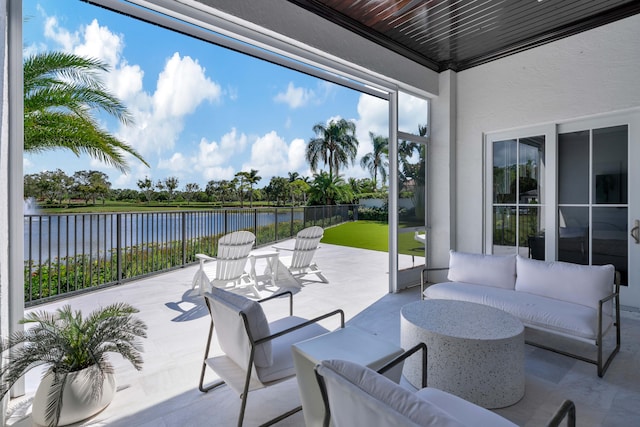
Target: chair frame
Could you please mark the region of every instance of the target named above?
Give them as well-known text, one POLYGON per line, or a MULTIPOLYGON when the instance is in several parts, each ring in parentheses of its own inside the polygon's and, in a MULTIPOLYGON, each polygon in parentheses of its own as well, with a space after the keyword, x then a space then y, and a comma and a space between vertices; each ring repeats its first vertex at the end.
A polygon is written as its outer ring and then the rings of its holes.
MULTIPOLYGON (((340 327, 344 329, 345 319, 344 310, 338 309, 333 311, 306 321, 298 325, 286 329, 274 334, 255 340, 251 333, 248 319, 245 313, 240 311, 248 338, 250 343, 250 354, 248 366, 246 370, 246 375, 243 393, 241 395, 242 402, 238 422, 238 427, 242 426, 244 418, 254 362, 255 348, 261 344, 273 340, 286 334, 305 327, 312 324, 336 315, 340 314, 340 327)), ((212 338, 215 326, 211 315, 211 321, 206 348, 205 350, 199 384, 199 390, 205 393, 226 383, 223 380, 217 381, 205 387, 204 384, 204 379, 207 368, 207 360, 209 356, 212 338)), ((285 295, 289 295, 289 316, 293 316, 293 294, 290 290, 281 293, 273 295, 257 301, 259 304, 285 295)), ((261 427, 272 425, 300 411, 303 406, 299 406, 261 425, 261 427)), ((205 298, 208 310, 211 314, 211 307, 209 301, 205 298)))
MULTIPOLYGON (((383 374, 408 358, 417 352, 422 350, 422 388, 427 387, 427 366, 428 350, 425 343, 419 343, 395 358, 377 370, 377 373, 383 374)), ((556 411, 551 419, 546 425, 546 427, 558 427, 563 420, 567 417, 567 427, 576 427, 576 411, 575 404, 570 400, 564 400, 560 407, 556 411)), ((315 374, 319 384, 325 408, 325 417, 323 423, 323 427, 329 427, 331 418, 328 395, 323 377, 316 370, 315 374)))

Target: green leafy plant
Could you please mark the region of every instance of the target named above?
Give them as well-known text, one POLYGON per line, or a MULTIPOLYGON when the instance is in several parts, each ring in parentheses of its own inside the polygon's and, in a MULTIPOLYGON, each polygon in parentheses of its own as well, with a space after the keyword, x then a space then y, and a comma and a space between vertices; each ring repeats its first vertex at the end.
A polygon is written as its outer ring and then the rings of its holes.
POLYGON ((93 311, 85 319, 80 311, 73 311, 70 306, 66 305, 52 313, 42 311, 29 314, 20 322, 32 326, 12 334, 9 338, 0 342, 0 353, 7 353, 8 362, 0 369, 0 399, 4 397, 17 380, 34 367, 42 365, 49 365, 46 373, 54 376, 53 383, 47 398, 46 418, 50 427, 58 424, 62 407, 62 396, 68 374, 88 368, 91 385, 92 398, 100 397, 102 385, 106 375, 113 373, 113 365, 108 361, 107 353, 117 353, 131 362, 135 369, 141 370, 143 362, 141 355, 142 349, 140 338, 146 338, 147 325, 134 315, 139 310, 125 303, 117 303, 93 311))

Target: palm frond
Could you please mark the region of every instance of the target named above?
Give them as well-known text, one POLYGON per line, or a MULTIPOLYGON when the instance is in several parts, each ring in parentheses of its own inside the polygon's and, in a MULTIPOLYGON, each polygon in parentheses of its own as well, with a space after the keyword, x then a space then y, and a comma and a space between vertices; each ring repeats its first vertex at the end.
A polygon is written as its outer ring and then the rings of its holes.
POLYGON ((128 172, 128 164, 121 151, 129 153, 148 166, 140 154, 132 147, 100 128, 92 113, 96 111, 102 111, 116 118, 125 125, 134 123, 125 105, 107 90, 98 76, 109 69, 107 65, 98 60, 60 52, 48 52, 37 54, 25 59, 23 66, 24 74, 25 151, 36 152, 59 148, 70 149, 75 155, 85 154, 115 167, 124 172, 128 172))

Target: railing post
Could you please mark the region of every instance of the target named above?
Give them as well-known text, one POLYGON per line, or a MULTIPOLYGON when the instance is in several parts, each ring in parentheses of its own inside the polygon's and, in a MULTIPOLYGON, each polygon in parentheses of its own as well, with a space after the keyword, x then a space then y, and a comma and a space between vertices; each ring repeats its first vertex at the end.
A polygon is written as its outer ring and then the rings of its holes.
POLYGON ((228 210, 226 209, 224 209, 224 234, 227 234, 228 232, 228 210))
POLYGON ((116 267, 116 283, 120 283, 122 279, 122 257, 123 257, 121 241, 121 214, 119 213, 117 214, 116 231, 117 235, 116 236, 116 252, 117 256, 116 267))
POLYGON ((278 209, 276 206, 274 209, 274 230, 275 234, 274 237, 274 241, 278 241, 278 209))
POLYGON ((181 214, 182 218, 182 266, 184 267, 186 264, 187 244, 186 227, 186 212, 183 211, 181 214))
POLYGON ((258 234, 257 229, 257 218, 258 220, 257 208, 253 208, 254 212, 254 217, 253 221, 254 227, 253 226, 254 230, 253 231, 255 236, 259 235, 258 234))

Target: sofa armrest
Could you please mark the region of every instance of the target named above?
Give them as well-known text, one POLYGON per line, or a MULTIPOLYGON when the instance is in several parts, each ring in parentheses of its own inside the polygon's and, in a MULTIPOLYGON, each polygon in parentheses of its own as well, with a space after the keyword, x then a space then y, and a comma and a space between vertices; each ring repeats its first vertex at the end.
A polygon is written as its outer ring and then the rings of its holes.
POLYGON ((559 426, 562 421, 567 417, 567 427, 575 427, 576 423, 576 409, 574 403, 570 400, 565 400, 560 407, 556 412, 551 420, 547 423, 547 427, 555 427, 559 426))
POLYGON ((427 347, 425 343, 420 343, 409 349, 404 352, 387 363, 377 370, 378 374, 383 374, 405 360, 412 355, 421 350, 422 350, 422 388, 427 387, 427 372, 426 368, 427 360, 427 347))
POLYGON ((421 299, 424 299, 424 295, 426 280, 425 282, 426 273, 430 271, 444 271, 450 269, 447 267, 445 268, 426 268, 422 269, 420 277, 421 277, 421 281, 420 282, 421 288, 420 292, 421 296, 421 299))

